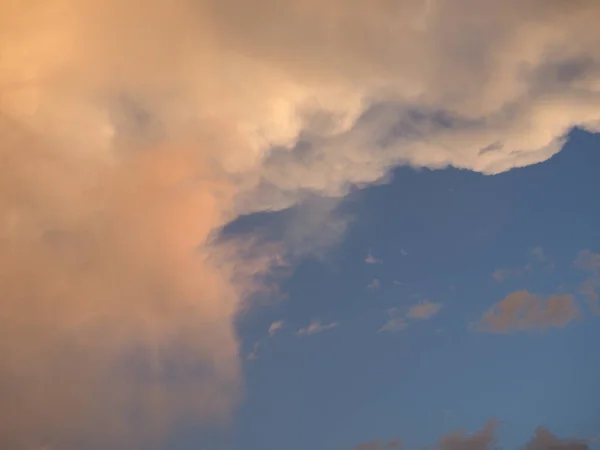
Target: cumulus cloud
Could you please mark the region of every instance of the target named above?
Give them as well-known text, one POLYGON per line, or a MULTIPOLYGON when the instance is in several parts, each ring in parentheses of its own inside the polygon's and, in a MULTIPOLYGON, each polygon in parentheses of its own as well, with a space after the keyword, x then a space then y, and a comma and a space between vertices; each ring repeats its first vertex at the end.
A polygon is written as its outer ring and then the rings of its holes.
MULTIPOLYGON (((499 450, 503 447, 498 445, 496 434, 499 423, 497 420, 491 419, 483 428, 472 433, 468 433, 466 430, 462 429, 454 431, 440 437, 434 445, 426 448, 441 450, 499 450)), ((547 429, 543 427, 538 427, 534 432, 534 436, 526 443, 522 446, 523 450, 588 450, 589 446, 584 439, 561 438, 553 434, 547 429)), ((381 441, 374 441, 366 442, 355 447, 354 450, 381 450, 391 448, 400 447, 400 441, 394 440, 389 442, 381 441)))
POLYGON ((487 311, 476 325, 477 330, 493 333, 505 333, 517 331, 543 331, 549 328, 559 328, 580 317, 579 309, 571 294, 553 295, 544 300, 540 297, 525 290, 521 290, 510 294, 487 311))
POLYGON ((75 443, 94 432, 102 436, 159 434, 179 417, 225 418, 235 404, 240 383, 238 346, 232 323, 243 298, 255 289, 255 280, 270 266, 271 250, 260 252, 249 242, 215 242, 220 227, 242 214, 306 204, 307 213, 289 233, 286 241, 300 253, 327 224, 327 238, 316 241, 318 248, 336 241, 346 228, 343 220, 330 226, 329 217, 337 217, 335 203, 311 201, 315 197, 341 197, 353 188, 384 180, 392 167, 401 164, 434 168, 450 165, 490 174, 542 161, 559 151, 570 128, 577 125, 597 131, 600 118, 599 9, 596 0, 439 0, 424 8, 420 0, 354 2, 303 0, 134 0, 25 2, 0 0, 0 157, 0 283, 3 287, 0 321, 0 393, 4 401, 0 422, 0 435, 8 448, 65 439, 75 443))
POLYGON ((441 303, 437 303, 426 301, 411 306, 408 311, 406 315, 408 318, 418 320, 425 320, 429 319, 437 314, 441 309, 443 305, 441 303))
POLYGON ((322 324, 321 321, 315 319, 311 321, 307 327, 299 329, 297 332, 298 335, 311 335, 319 333, 338 327, 340 325, 336 322, 331 322, 327 324, 322 324))

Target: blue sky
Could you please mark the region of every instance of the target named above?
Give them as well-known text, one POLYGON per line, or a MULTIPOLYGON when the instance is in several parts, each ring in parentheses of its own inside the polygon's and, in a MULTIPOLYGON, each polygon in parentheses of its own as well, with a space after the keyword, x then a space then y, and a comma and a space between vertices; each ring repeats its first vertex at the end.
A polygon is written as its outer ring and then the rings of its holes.
POLYGON ((339 207, 354 218, 342 242, 323 259, 305 258, 283 284, 284 299, 241 318, 238 326, 248 355, 257 341, 256 359, 246 360, 247 397, 236 418, 232 447, 242 449, 284 448, 291 449, 347 449, 367 440, 400 438, 406 443, 420 446, 433 443, 439 436, 462 427, 474 433, 492 417, 504 422, 497 432, 506 448, 515 448, 528 440, 537 426, 545 426, 561 436, 595 436, 600 428, 600 392, 597 387, 600 371, 594 343, 599 336, 597 319, 576 289, 588 275, 573 264, 580 250, 596 251, 600 236, 600 214, 596 199, 600 184, 597 174, 599 137, 574 130, 564 150, 547 162, 491 177, 453 169, 435 171, 398 168, 390 183, 353 194, 339 207), (583 317, 560 327, 489 334, 469 330, 469 324, 510 293, 524 289, 544 297, 560 293, 574 293, 583 317), (443 304, 438 313, 426 320, 407 320, 407 327, 395 333, 377 332, 387 322, 390 307, 405 312, 410 306, 426 301, 443 304), (312 335, 297 335, 297 331, 315 319, 324 324, 335 322, 340 326, 312 335), (271 337, 268 333, 270 324, 282 320, 284 325, 271 337), (506 279, 496 280, 493 273, 506 268, 506 279), (377 290, 367 287, 375 279, 380 280, 377 290))

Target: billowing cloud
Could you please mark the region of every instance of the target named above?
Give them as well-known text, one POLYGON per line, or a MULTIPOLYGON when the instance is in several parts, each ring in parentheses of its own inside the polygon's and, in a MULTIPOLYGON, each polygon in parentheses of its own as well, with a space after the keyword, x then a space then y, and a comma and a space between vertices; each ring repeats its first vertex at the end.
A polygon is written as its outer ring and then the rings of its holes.
POLYGON ((215 237, 221 227, 241 214, 275 210, 298 204, 309 205, 285 240, 299 252, 317 242, 317 248, 339 239, 346 224, 327 220, 335 215, 335 203, 310 201, 317 197, 341 197, 353 188, 384 180, 392 167, 401 164, 434 168, 450 165, 492 174, 547 159, 561 148, 567 131, 575 124, 596 131, 600 118, 599 9, 596 0, 439 0, 425 4, 419 0, 357 2, 302 0, 109 0, 97 3, 78 0, 17 1, 0 0, 0 284, 4 288, 0 302, 0 395, 3 399, 0 432, 6 448, 67 440, 77 447, 89 435, 138 437, 159 434, 180 416, 225 419, 237 400, 240 383, 238 346, 232 323, 243 298, 255 288, 254 280, 269 267, 270 250, 259 251, 249 242, 217 243, 215 237), (326 224, 326 239, 313 239, 326 224))
POLYGON ((437 314, 441 309, 443 305, 440 303, 436 303, 428 301, 424 301, 411 306, 408 311, 406 315, 409 319, 420 320, 425 320, 429 319, 437 314))
POLYGON ((572 295, 568 294, 553 295, 544 300, 537 295, 532 294, 525 290, 521 290, 510 294, 487 311, 476 325, 477 330, 494 333, 506 333, 516 331, 543 331, 549 328, 566 326, 570 322, 580 317, 579 309, 572 295))
MULTIPOLYGON (((498 444, 496 433, 499 424, 497 420, 492 419, 480 430, 470 433, 463 429, 452 432, 442 436, 434 445, 426 448, 440 450, 494 450, 503 449, 498 444)), ((522 445, 523 450, 588 450, 590 440, 567 438, 561 438, 553 434, 547 429, 543 427, 539 427, 534 431, 534 435, 530 441, 522 445)), ((394 440, 389 442, 383 441, 374 441, 366 442, 355 447, 354 450, 381 450, 391 448, 400 447, 400 441, 394 440)))
POLYGON ((297 332, 298 335, 311 335, 316 334, 338 327, 339 323, 335 322, 331 322, 326 324, 321 323, 321 321, 315 319, 311 321, 307 327, 299 329, 297 332))

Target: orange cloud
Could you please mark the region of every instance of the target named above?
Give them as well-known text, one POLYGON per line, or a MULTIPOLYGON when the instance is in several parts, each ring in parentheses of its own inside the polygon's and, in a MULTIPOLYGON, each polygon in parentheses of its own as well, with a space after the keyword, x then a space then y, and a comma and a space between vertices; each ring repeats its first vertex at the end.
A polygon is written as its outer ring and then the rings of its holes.
POLYGON ((234 189, 201 147, 137 148, 117 154, 118 160, 103 163, 95 158, 56 151, 50 142, 41 142, 3 117, 0 122, 4 142, 0 148, 0 286, 0 395, 4 401, 0 414, 0 441, 8 448, 93 438, 97 442, 134 441, 163 435, 173 421, 182 419, 226 420, 237 402, 241 386, 237 340, 232 322, 242 296, 253 290, 253 279, 268 268, 268 258, 245 259, 247 244, 239 242, 223 245, 213 242, 212 234, 229 220, 234 189))
MULTIPOLYGON (((179 416, 224 419, 237 400, 240 383, 237 340, 231 323, 241 302, 270 263, 272 252, 242 241, 216 244, 213 237, 223 225, 243 213, 280 209, 315 196, 342 197, 350 188, 380 181, 397 163, 436 168, 452 165, 491 174, 545 160, 561 149, 564 135, 575 124, 594 130, 598 122, 598 67, 585 61, 598 57, 598 7, 595 1, 552 2, 476 0, 457 6, 455 0, 439 1, 425 9, 421 0, 360 2, 301 0, 106 0, 48 0, 41 2, 0 0, 0 283, 4 291, 0 301, 0 435, 7 447, 61 441, 75 442, 89 436, 140 438, 162 433, 179 416)), ((331 222, 334 206, 327 202, 312 207, 288 239, 302 248, 316 240, 304 229, 327 230, 327 242, 335 241, 345 228, 345 221, 331 222)))
POLYGON ((425 302, 415 304, 410 307, 406 315, 408 318, 418 320, 425 320, 429 319, 437 314, 441 309, 443 305, 440 303, 436 303, 427 301, 423 301, 425 302))
MULTIPOLYGON (((425 447, 430 449, 441 450, 500 450, 504 447, 498 445, 498 440, 496 436, 496 432, 499 424, 498 420, 490 419, 483 428, 472 433, 468 433, 465 429, 460 429, 441 436, 439 440, 433 445, 425 447)), ((587 450, 591 447, 587 444, 595 441, 589 440, 569 438, 561 438, 555 435, 544 427, 538 427, 535 431, 533 436, 527 443, 520 447, 526 450, 547 450, 551 449, 562 450, 587 450)), ((388 442, 379 440, 362 443, 355 447, 354 450, 381 450, 393 448, 401 448, 402 446, 398 439, 388 442)))
POLYGON ((544 300, 538 296, 523 290, 512 293, 488 310, 477 324, 476 328, 480 331, 496 333, 505 333, 515 331, 537 330, 542 331, 554 327, 563 327, 573 320, 580 317, 579 309, 572 295, 568 294, 550 296, 544 300))

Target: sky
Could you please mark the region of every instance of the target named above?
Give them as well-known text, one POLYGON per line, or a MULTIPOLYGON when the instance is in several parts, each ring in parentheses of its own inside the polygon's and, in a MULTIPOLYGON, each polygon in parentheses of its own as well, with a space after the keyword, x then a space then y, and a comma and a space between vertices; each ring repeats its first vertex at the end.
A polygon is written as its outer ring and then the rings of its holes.
POLYGON ((600 5, 594 0, 380 0, 362 1, 268 0, 49 0, 42 2, 0 0, 0 411, 0 448, 10 450, 269 450, 379 450, 395 448, 453 450, 595 450, 600 445, 600 366, 593 343, 600 337, 600 208, 598 204, 600 157, 600 5))

